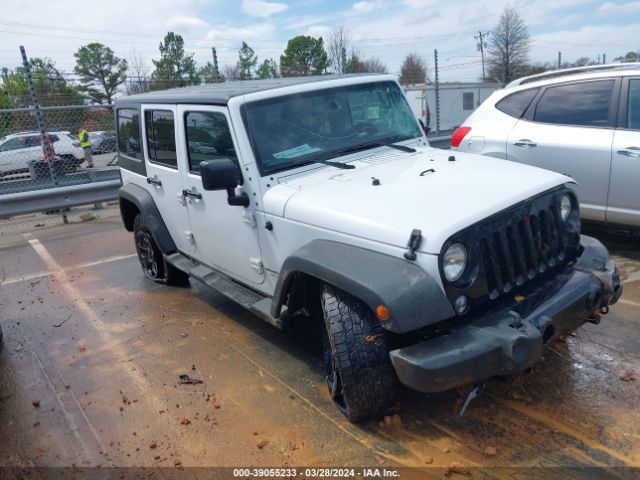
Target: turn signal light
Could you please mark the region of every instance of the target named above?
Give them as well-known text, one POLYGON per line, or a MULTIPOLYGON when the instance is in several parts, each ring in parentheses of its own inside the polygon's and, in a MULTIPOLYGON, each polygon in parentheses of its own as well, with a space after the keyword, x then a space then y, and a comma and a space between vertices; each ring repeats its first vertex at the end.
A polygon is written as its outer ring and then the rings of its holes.
POLYGON ((381 320, 386 320, 390 317, 390 313, 388 308, 381 304, 376 307, 376 316, 381 320))
POLYGON ((450 145, 453 147, 458 147, 466 135, 471 131, 471 127, 465 127, 463 126, 456 129, 453 134, 450 141, 450 145))

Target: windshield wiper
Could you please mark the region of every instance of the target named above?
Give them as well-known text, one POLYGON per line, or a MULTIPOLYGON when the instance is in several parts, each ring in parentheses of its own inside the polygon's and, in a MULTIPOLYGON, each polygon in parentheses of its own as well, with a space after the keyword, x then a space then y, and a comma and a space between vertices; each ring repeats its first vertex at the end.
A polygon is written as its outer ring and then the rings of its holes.
POLYGON ((334 162, 329 160, 317 159, 308 159, 307 161, 301 162, 291 162, 284 164, 278 166, 277 171, 281 171, 286 169, 290 167, 296 167, 305 165, 311 163, 317 163, 326 165, 341 169, 353 169, 357 168, 353 165, 339 162, 334 162))
POLYGON ((353 146, 339 151, 338 154, 343 155, 356 152, 378 147, 385 146, 397 149, 398 150, 409 153, 413 153, 416 152, 416 149, 403 145, 387 142, 383 142, 377 141, 374 142, 353 146))

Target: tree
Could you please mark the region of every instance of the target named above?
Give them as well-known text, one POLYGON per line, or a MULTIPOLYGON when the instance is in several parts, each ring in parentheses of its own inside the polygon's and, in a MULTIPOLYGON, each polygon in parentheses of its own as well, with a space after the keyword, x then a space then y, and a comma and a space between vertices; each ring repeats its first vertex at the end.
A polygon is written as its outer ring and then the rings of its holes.
POLYGON ((488 79, 498 82, 507 83, 514 79, 523 75, 527 67, 529 47, 529 36, 527 27, 523 20, 514 8, 506 6, 497 24, 492 31, 489 40, 488 56, 487 60, 488 66, 488 79))
POLYGON ((322 37, 317 39, 313 37, 300 35, 293 38, 288 41, 284 54, 280 58, 280 69, 283 77, 294 76, 318 75, 325 72, 329 64, 327 52, 325 51, 322 37))
POLYGON ((346 63, 345 73, 388 73, 388 70, 385 64, 381 62, 378 58, 371 58, 362 61, 357 52, 353 51, 352 52, 346 63))
POLYGON ((155 70, 153 74, 153 78, 158 81, 161 87, 191 85, 200 83, 196 68, 196 64, 193 58, 194 53, 186 54, 184 48, 184 41, 181 35, 172 32, 168 32, 159 46, 160 56, 160 60, 153 60, 155 70))
POLYGON ((410 53, 405 58, 401 67, 401 74, 399 80, 401 84, 418 84, 425 83, 428 77, 428 68, 426 62, 423 57, 422 57, 416 53, 410 53))
POLYGON ((128 66, 126 60, 117 57, 111 49, 103 44, 94 42, 80 47, 74 55, 76 59, 75 73, 80 76, 82 84, 82 88, 93 102, 100 103, 105 102, 111 105, 113 97, 119 86, 125 82, 128 66))
POLYGON ((142 56, 134 47, 130 54, 128 62, 129 69, 128 72, 127 94, 142 93, 149 90, 149 74, 150 70, 148 64, 142 56))
POLYGON ((222 77, 223 75, 225 81, 228 80, 239 80, 240 78, 240 73, 239 68, 237 64, 233 65, 224 65, 222 71, 222 77))
POLYGON ((343 26, 339 26, 334 28, 329 38, 327 46, 327 50, 329 62, 334 72, 339 74, 348 72, 347 67, 349 61, 345 62, 347 53, 350 48, 351 42, 350 34, 348 32, 343 26))
POLYGON ((242 46, 239 51, 238 68, 240 73, 239 74, 241 80, 251 79, 252 75, 251 71, 257 63, 257 57, 253 49, 249 47, 247 43, 243 41, 242 46))
POLYGON ((198 74, 201 79, 202 83, 216 83, 220 80, 216 71, 215 65, 209 61, 199 70, 198 74))
POLYGON ((626 55, 615 58, 614 61, 627 62, 636 62, 640 61, 640 55, 637 53, 639 52, 629 51, 626 55))
POLYGON ((262 79, 269 78, 274 78, 278 76, 278 66, 276 62, 272 59, 265 59, 260 66, 256 71, 258 77, 262 79))

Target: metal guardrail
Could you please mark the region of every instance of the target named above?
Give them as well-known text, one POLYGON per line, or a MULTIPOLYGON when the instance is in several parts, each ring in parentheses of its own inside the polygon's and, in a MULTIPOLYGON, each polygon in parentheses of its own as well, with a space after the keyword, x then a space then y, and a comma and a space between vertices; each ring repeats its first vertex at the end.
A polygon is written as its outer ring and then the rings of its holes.
POLYGON ((54 210, 60 210, 71 207, 88 204, 97 203, 117 199, 117 192, 121 185, 119 171, 112 171, 117 173, 117 178, 109 180, 90 183, 82 183, 38 190, 15 193, 0 196, 0 218, 29 213, 54 210))

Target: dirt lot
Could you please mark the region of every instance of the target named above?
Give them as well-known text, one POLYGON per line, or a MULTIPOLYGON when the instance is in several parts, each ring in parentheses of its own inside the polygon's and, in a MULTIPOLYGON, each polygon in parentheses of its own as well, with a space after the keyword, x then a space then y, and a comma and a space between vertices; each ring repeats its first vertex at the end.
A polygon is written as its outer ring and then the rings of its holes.
POLYGON ((0 353, 0 466, 150 466, 313 466, 422 467, 407 471, 408 478, 451 478, 534 477, 636 478, 638 471, 620 467, 640 467, 640 419, 638 412, 640 393, 640 248, 638 238, 592 230, 614 252, 625 281, 625 295, 598 326, 590 324, 548 350, 543 361, 530 372, 508 381, 493 379, 461 420, 454 416, 455 392, 429 396, 402 389, 396 410, 402 425, 388 426, 375 421, 359 425, 350 424, 333 408, 324 386, 319 348, 300 334, 279 331, 192 280, 192 288, 169 288, 144 280, 135 255, 132 236, 123 229, 114 209, 105 209, 98 220, 8 232, 0 237, 0 316, 5 348, 0 353), (204 381, 195 385, 180 384, 180 374, 204 381), (559 470, 552 467, 618 467, 559 470))

